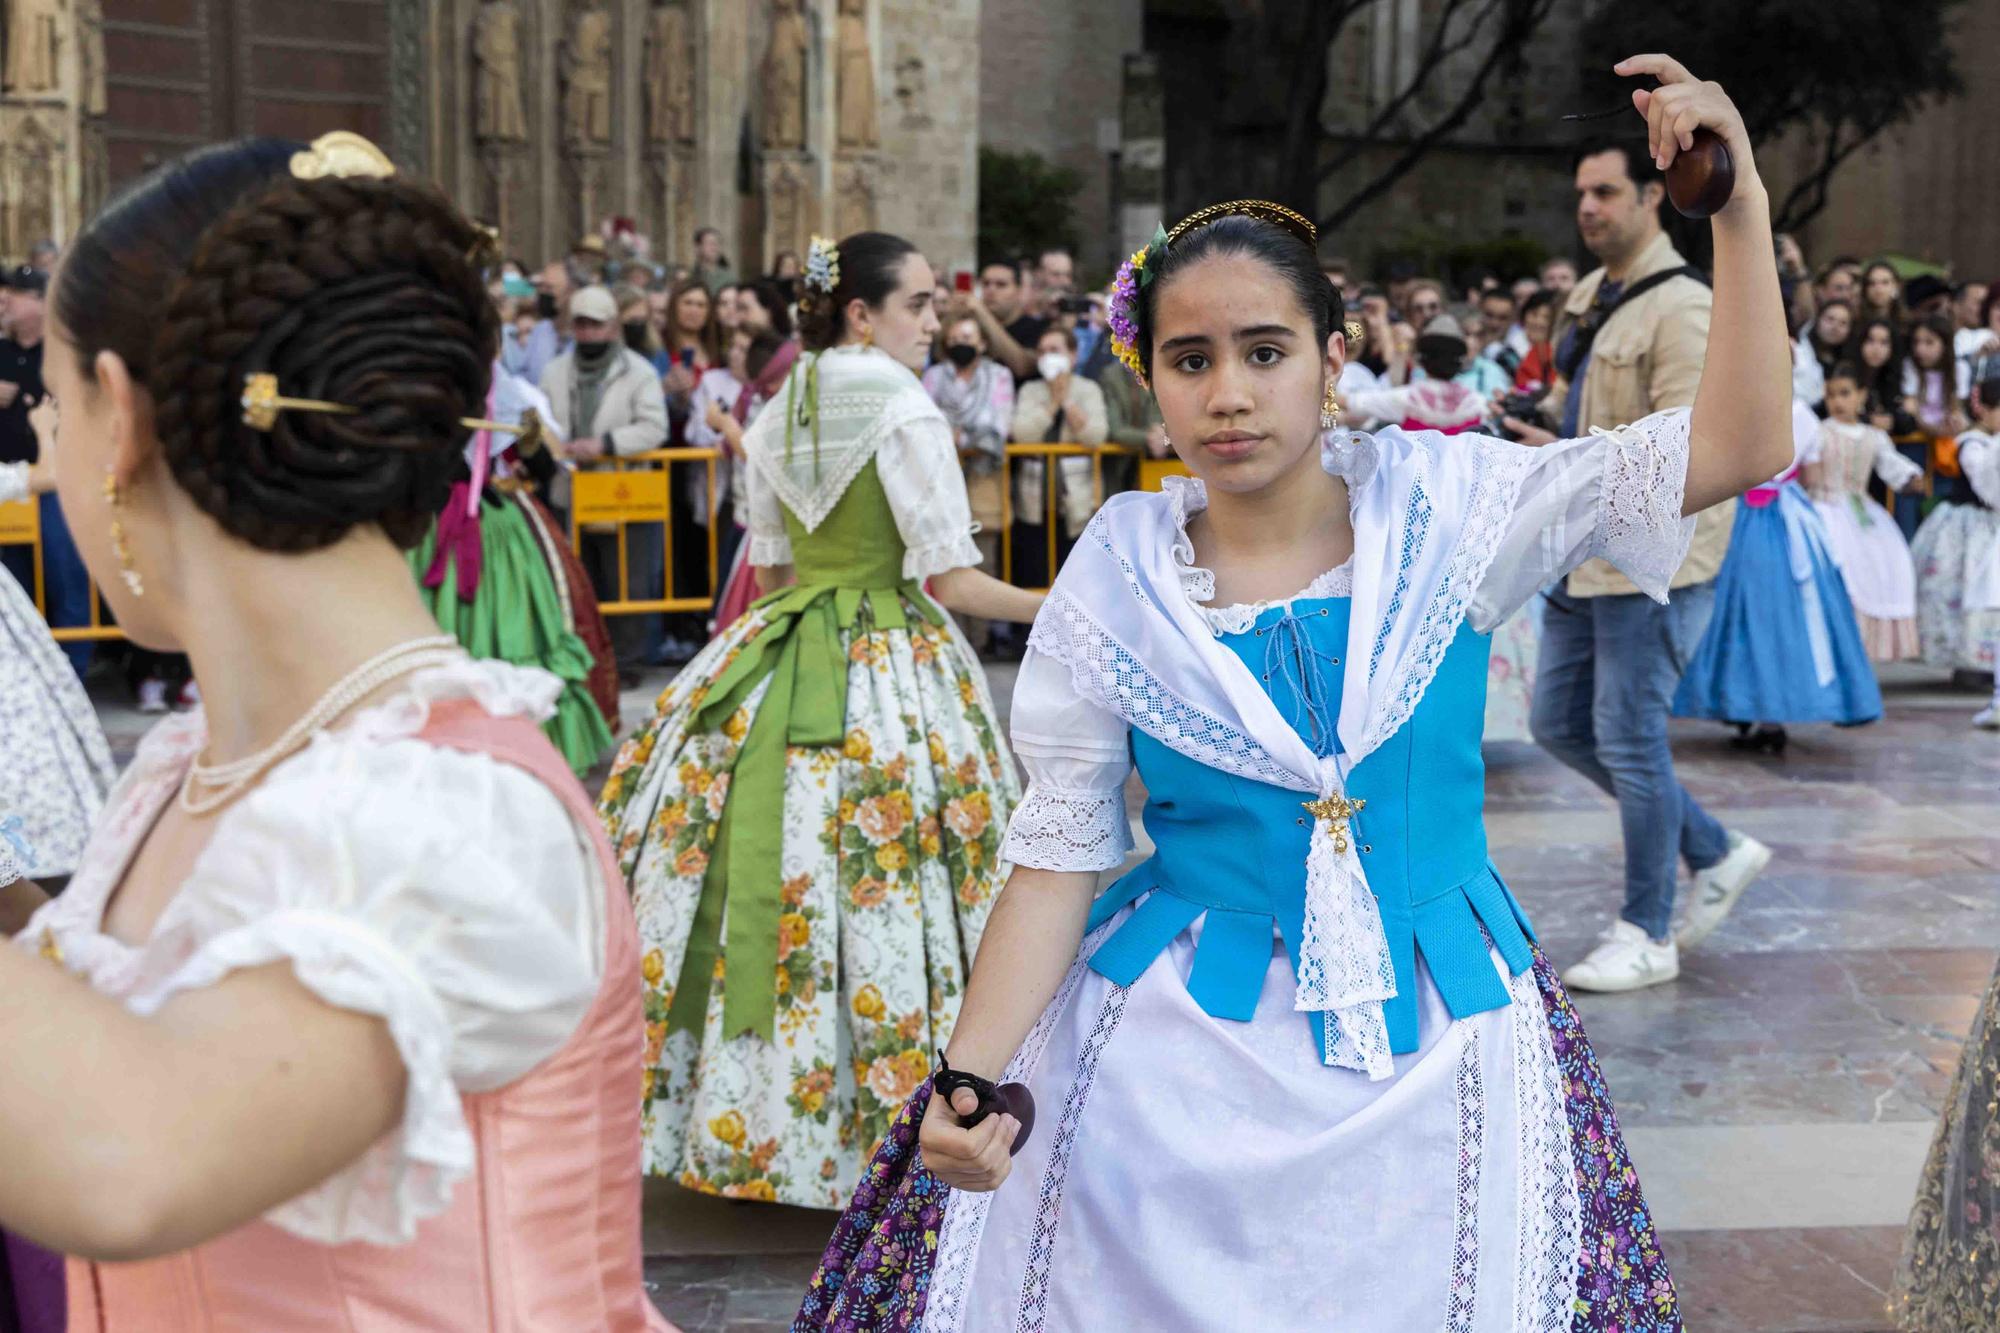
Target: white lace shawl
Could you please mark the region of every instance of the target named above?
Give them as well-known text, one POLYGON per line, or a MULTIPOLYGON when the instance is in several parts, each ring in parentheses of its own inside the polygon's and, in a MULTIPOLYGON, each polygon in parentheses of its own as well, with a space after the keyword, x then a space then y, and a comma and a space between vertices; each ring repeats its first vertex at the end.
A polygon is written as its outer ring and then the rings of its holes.
MULTIPOLYGON (((1115 496, 1096 516, 1059 576, 1029 640, 1036 650, 1068 667, 1077 690, 1173 749, 1227 772, 1324 798, 1342 794, 1347 774, 1410 718, 1464 620, 1488 630, 1543 585, 1592 555, 1610 558, 1660 601, 1693 531, 1680 513, 1686 469, 1688 412, 1656 414, 1633 426, 1535 449, 1488 437, 1388 430, 1333 436, 1322 453, 1325 468, 1348 481, 1354 531, 1353 602, 1338 728, 1342 753, 1316 758, 1240 659, 1221 643, 1183 586, 1187 513, 1206 502, 1198 481, 1172 482, 1164 493, 1115 496), (1504 547, 1512 568, 1487 578, 1504 547)), ((1388 945, 1351 836, 1343 852, 1320 821, 1310 842, 1296 1008, 1326 1012, 1325 1062, 1384 1079, 1394 1071, 1381 1004, 1396 993, 1388 945)))
POLYGON ((909 423, 932 418, 948 439, 950 428, 914 373, 878 348, 844 347, 818 354, 802 353, 786 380, 746 432, 743 448, 749 463, 809 533, 817 529, 886 439, 909 423), (813 416, 817 414, 817 447, 813 416))

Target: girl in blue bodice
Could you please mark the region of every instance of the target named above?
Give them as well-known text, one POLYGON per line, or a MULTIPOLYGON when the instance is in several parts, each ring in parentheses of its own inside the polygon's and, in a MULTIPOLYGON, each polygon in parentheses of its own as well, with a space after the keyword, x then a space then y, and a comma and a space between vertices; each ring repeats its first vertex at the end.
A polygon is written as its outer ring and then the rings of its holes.
MULTIPOLYGON (((1782 468, 1789 400, 1766 198, 1734 105, 1663 56, 1619 66, 1662 83, 1634 97, 1664 166, 1704 126, 1722 136, 1736 162, 1736 193, 1715 220, 1715 299, 1708 369, 1694 407, 1538 450, 1476 435, 1330 433, 1346 351, 1339 294, 1318 272, 1310 223, 1276 204, 1220 205, 1162 233, 1122 271, 1114 293, 1114 346, 1156 394, 1173 447, 1194 476, 1159 495, 1117 496, 1091 523, 1038 618, 1016 690, 1012 734, 1030 781, 1002 850, 1015 867, 987 927, 947 1059, 954 1070, 1027 1084, 1039 1116, 1024 1144, 1012 1114, 974 1120, 974 1090, 912 1103, 922 1161, 883 1215, 849 1219, 807 1304, 920 1312, 923 1329, 1359 1329, 1678 1328, 1674 1295, 1590 1048, 1518 905, 1486 858, 1480 744, 1489 631, 1539 588, 1587 558, 1605 556, 1662 599, 1697 513, 1782 468), (1137 771, 1152 853, 1099 894, 1099 874, 1130 863, 1126 787, 1137 771), (926 1180, 951 1186, 941 1218, 926 1203, 926 1180)), ((893 1141, 875 1179, 893 1182, 893 1141)))

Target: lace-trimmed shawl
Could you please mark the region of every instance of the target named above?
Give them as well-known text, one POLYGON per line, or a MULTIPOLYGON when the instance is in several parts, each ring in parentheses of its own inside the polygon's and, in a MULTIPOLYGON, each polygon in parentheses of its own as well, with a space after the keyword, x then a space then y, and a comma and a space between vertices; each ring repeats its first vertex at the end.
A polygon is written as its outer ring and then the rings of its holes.
POLYGON ((809 533, 817 529, 880 447, 897 430, 917 422, 934 421, 941 432, 950 429, 915 374, 877 348, 839 348, 825 353, 801 355, 789 376, 747 432, 743 445, 747 460, 809 533))
MULTIPOLYGON (((1059 576, 1030 639, 1035 649, 1068 666, 1078 689, 1172 749, 1224 771, 1320 797, 1341 795, 1346 775, 1407 720, 1436 672, 1505 533, 1523 480, 1537 460, 1534 450, 1487 438, 1393 431, 1337 436, 1322 453, 1326 470, 1349 481, 1355 533, 1354 608, 1338 728, 1344 753, 1321 761, 1291 727, 1245 665, 1219 641, 1185 587, 1190 553, 1182 550, 1188 511, 1206 499, 1197 482, 1182 483, 1157 496, 1117 496, 1097 515, 1059 576)), ((1394 1072, 1381 1004, 1396 992, 1381 919, 1350 837, 1341 851, 1322 821, 1315 825, 1307 860, 1307 908, 1295 1007, 1326 1012, 1324 1060, 1380 1079, 1394 1072)))

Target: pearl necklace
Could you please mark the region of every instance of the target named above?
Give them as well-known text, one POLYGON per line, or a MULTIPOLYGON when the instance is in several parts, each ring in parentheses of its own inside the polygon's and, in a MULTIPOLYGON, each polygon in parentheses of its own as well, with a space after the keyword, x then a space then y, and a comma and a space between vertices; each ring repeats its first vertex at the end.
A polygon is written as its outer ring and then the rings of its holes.
POLYGON ((179 805, 188 814, 205 815, 227 804, 276 763, 291 754, 346 711, 391 680, 420 669, 449 662, 463 655, 455 639, 446 634, 407 641, 391 647, 362 663, 330 687, 317 701, 272 744, 245 758, 221 765, 192 764, 180 788, 179 805), (193 793, 197 785, 214 789, 211 794, 198 798, 193 793))

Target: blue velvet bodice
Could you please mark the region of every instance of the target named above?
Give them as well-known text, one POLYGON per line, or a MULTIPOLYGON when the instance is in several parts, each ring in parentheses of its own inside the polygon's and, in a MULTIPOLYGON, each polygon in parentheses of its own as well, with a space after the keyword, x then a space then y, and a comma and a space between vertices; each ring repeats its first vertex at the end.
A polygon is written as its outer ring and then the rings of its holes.
MULTIPOLYGON (((1412 717, 1355 767, 1346 782, 1348 796, 1366 801, 1350 827, 1370 887, 1377 899, 1395 970, 1397 995, 1384 1006, 1392 1050, 1402 1054, 1419 1048, 1415 962, 1418 951, 1455 1018, 1505 1006, 1509 995, 1488 958, 1488 937, 1516 975, 1532 965, 1528 920, 1489 862, 1483 825, 1484 771, 1481 750, 1490 639, 1463 625, 1412 717)), ((1092 955, 1091 967, 1115 982, 1130 985, 1180 933, 1203 920, 1187 985, 1206 1013, 1245 1021, 1253 1015, 1270 957, 1274 925, 1296 967, 1304 917, 1305 865, 1311 830, 1302 793, 1239 777, 1188 758, 1135 728, 1129 744, 1149 794, 1143 818, 1156 852, 1105 892, 1093 907, 1092 929, 1141 898, 1134 914, 1092 955)), ((1333 753, 1351 603, 1341 598, 1301 600, 1263 612, 1251 629, 1221 640, 1252 669, 1282 712, 1319 754, 1333 753)))

